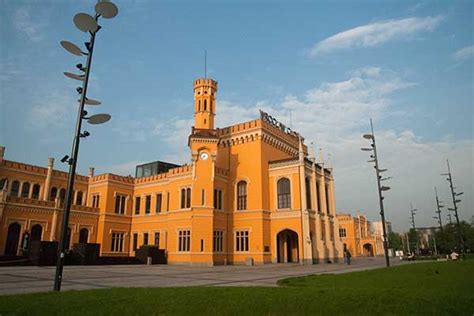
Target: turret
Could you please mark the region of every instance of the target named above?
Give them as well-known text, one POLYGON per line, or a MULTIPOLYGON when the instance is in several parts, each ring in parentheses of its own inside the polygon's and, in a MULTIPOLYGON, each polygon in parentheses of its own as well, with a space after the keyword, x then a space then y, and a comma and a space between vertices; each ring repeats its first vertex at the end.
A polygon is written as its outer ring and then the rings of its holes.
POLYGON ((214 129, 214 119, 216 107, 215 101, 218 83, 215 80, 206 78, 201 78, 194 81, 194 99, 195 103, 194 107, 195 129, 214 129))

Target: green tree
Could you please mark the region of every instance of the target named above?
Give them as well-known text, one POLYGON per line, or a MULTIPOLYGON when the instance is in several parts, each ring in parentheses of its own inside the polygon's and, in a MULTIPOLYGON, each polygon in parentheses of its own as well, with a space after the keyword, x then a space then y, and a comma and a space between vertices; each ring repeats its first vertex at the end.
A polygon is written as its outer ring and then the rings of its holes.
POLYGON ((396 251, 397 250, 403 250, 402 236, 400 234, 393 232, 392 232, 388 234, 388 242, 389 248, 391 248, 396 251))

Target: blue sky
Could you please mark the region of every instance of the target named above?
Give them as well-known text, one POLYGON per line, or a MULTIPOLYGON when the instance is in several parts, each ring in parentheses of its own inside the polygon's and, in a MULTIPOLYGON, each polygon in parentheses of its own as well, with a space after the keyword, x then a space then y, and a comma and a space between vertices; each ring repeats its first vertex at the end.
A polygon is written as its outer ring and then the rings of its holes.
MULTIPOLYGON (((449 158, 460 190, 466 191, 460 211, 464 219, 473 217, 473 97, 474 49, 473 4, 469 1, 334 1, 329 2, 267 1, 115 1, 120 11, 116 18, 102 21, 103 29, 98 33, 88 96, 103 101, 103 106, 91 109, 91 113, 108 112, 114 117, 107 125, 88 127, 92 135, 81 144, 78 171, 86 175, 88 166, 94 166, 98 172, 133 174, 135 164, 159 159, 180 163, 189 162, 185 139, 192 125, 192 81, 204 74, 204 50, 208 51, 208 75, 219 81, 216 124, 222 126, 257 117, 260 107, 288 124, 291 110, 293 127, 322 150, 325 161, 331 156, 336 173, 336 201, 339 212, 360 210, 374 220, 378 219, 375 180, 366 156, 358 149, 365 144, 359 135, 368 131, 369 117, 373 117, 383 166, 391 170, 393 190, 387 194, 387 216, 399 230, 407 228, 410 202, 420 209, 417 222, 424 226, 434 225, 434 185, 438 186, 442 199, 448 200, 447 183, 438 175, 445 170, 445 159, 449 158)), ((0 144, 6 147, 6 159, 45 166, 48 157, 56 157, 60 169, 59 159, 70 151, 76 112, 76 82, 64 77, 62 71, 75 71, 75 64, 85 61, 64 51, 59 44, 62 39, 81 44, 88 36, 75 28, 71 20, 77 12, 93 12, 94 1, 0 1, 2 9, 0 15, 0 144)))

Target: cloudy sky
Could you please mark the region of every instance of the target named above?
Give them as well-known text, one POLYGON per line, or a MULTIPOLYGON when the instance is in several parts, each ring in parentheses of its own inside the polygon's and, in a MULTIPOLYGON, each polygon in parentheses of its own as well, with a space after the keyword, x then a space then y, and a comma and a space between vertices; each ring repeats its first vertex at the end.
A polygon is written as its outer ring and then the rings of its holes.
MULTIPOLYGON (((418 209, 416 226, 432 226, 435 207, 434 186, 438 187, 439 196, 450 207, 448 184, 440 174, 446 171, 446 159, 450 160, 457 190, 465 192, 459 213, 464 220, 473 217, 473 138, 474 8, 471 1, 330 1, 317 3, 292 1, 116 1, 121 13, 113 20, 104 20, 97 37, 88 96, 102 101, 103 105, 89 109, 90 113, 108 112, 114 117, 107 125, 88 127, 91 136, 81 143, 79 172, 86 175, 88 166, 95 166, 98 173, 134 174, 135 164, 157 160, 184 163, 189 161, 186 138, 191 128, 193 103, 192 81, 203 75, 204 49, 208 51, 208 75, 219 81, 216 125, 220 127, 258 117, 259 107, 289 125, 291 112, 293 128, 304 135, 308 146, 312 141, 317 150, 321 147, 324 160, 333 160, 336 180, 336 200, 338 212, 365 213, 373 220, 379 220, 374 169, 366 161, 369 155, 359 150, 367 143, 360 135, 369 131, 369 117, 373 118, 382 168, 389 168, 391 190, 386 195, 386 216, 400 232, 408 228, 410 203, 418 209)), ((88 37, 74 27, 72 19, 77 12, 93 12, 94 1, 38 0, 0 1, 0 144, 6 147, 6 159, 45 165, 48 157, 55 157, 61 170, 59 159, 70 151, 77 107, 76 83, 62 75, 63 71, 74 71, 76 63, 86 61, 65 52, 59 45, 60 40, 68 40, 81 45, 88 37)))

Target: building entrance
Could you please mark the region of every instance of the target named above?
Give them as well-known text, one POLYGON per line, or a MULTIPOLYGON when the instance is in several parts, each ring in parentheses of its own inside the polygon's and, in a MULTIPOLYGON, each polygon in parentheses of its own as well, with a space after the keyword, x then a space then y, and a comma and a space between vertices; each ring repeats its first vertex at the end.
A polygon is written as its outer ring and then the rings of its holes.
POLYGON ((286 229, 277 234, 277 251, 278 263, 295 263, 299 262, 298 236, 296 232, 292 231, 293 230, 286 229))
POLYGON ((21 229, 21 225, 17 223, 13 223, 9 225, 8 230, 6 242, 5 250, 4 254, 7 255, 13 256, 17 255, 21 229))
POLYGON ((373 246, 371 244, 367 243, 363 245, 364 256, 373 257, 374 255, 373 250, 373 246))

